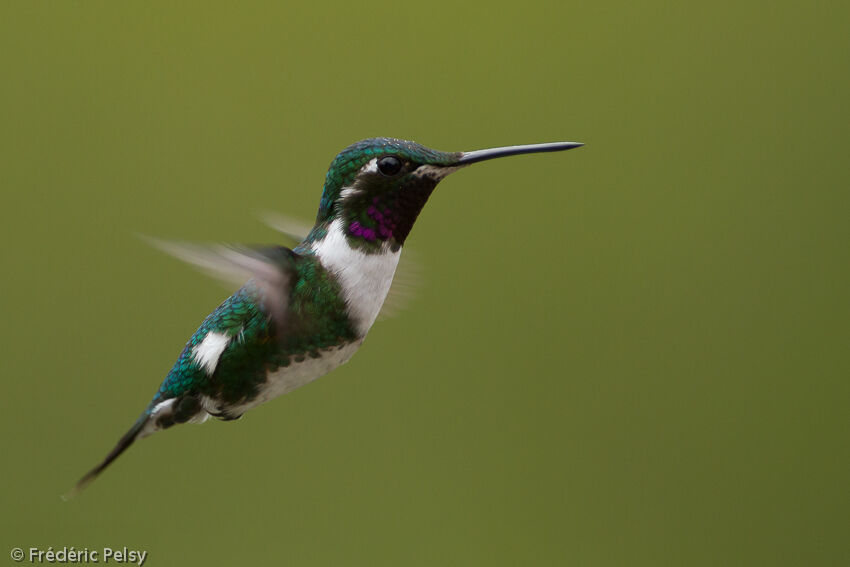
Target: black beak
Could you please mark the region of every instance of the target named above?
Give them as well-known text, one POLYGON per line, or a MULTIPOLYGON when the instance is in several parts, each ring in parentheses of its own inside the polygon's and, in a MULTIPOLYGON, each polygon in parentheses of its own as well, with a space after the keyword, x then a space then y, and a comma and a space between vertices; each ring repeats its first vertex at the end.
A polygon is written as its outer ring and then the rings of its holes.
POLYGON ((467 152, 462 152, 460 158, 455 165, 466 165, 495 158, 531 153, 563 151, 583 146, 584 144, 576 142, 554 142, 548 143, 534 144, 511 146, 478 150, 467 152))

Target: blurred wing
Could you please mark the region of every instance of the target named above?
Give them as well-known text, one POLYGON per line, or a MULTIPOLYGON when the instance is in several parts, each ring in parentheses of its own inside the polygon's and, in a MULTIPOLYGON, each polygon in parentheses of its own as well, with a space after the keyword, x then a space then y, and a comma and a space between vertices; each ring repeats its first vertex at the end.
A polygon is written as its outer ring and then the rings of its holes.
POLYGON ((252 279, 262 292, 268 310, 278 327, 282 328, 288 305, 290 283, 293 276, 297 254, 290 249, 280 246, 258 247, 250 247, 226 245, 208 245, 169 241, 148 237, 142 237, 151 245, 171 255, 192 265, 208 275, 229 285, 243 285, 247 279, 252 279))
POLYGON ((303 241, 312 229, 311 225, 289 216, 276 212, 266 212, 261 214, 261 218, 266 225, 280 233, 293 242, 293 244, 297 244, 303 241))
POLYGON ((406 250, 401 255, 393 279, 392 283, 377 320, 383 320, 397 316, 406 309, 418 293, 423 281, 421 265, 417 259, 415 251, 406 250))

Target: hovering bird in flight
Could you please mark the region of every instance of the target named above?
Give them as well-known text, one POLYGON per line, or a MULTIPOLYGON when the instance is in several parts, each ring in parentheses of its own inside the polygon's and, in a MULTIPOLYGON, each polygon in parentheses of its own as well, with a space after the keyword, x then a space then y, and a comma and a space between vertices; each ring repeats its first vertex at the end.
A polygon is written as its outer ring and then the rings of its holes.
POLYGON ((76 484, 69 497, 85 487, 136 440, 179 423, 200 423, 211 417, 232 421, 255 406, 300 387, 348 361, 362 343, 382 307, 396 271, 402 247, 418 215, 440 180, 467 165, 495 158, 528 153, 561 151, 579 147, 581 143, 565 142, 513 146, 465 152, 439 152, 410 141, 388 138, 371 138, 352 144, 336 156, 327 173, 314 227, 294 249, 277 246, 262 248, 221 248, 211 253, 171 250, 179 256, 219 274, 248 274, 248 281, 209 315, 190 339, 148 406, 108 455, 76 484))

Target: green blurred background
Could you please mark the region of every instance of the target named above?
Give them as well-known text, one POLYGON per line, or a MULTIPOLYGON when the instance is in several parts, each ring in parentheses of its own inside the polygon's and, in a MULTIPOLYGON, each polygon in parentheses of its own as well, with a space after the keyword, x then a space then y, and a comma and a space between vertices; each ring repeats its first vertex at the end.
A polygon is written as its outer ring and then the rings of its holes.
POLYGON ((148 565, 278 564, 283 565, 845 565, 850 552, 848 303, 850 224, 848 188, 849 8, 839 2, 654 2, 297 4, 212 3, 4 2, 0 11, 0 170, 4 279, 2 294, 0 554, 15 546, 130 547, 149 551, 148 565), (566 139, 587 142, 582 150, 488 162, 461 172, 441 184, 407 242, 422 265, 425 287, 403 315, 377 325, 353 362, 309 386, 251 412, 240 422, 180 427, 137 444, 82 496, 66 504, 58 497, 105 454, 146 404, 192 331, 228 291, 144 244, 136 234, 195 241, 270 242, 280 237, 256 218, 269 209, 312 220, 326 167, 339 150, 355 140, 376 135, 404 137, 447 151, 566 139))

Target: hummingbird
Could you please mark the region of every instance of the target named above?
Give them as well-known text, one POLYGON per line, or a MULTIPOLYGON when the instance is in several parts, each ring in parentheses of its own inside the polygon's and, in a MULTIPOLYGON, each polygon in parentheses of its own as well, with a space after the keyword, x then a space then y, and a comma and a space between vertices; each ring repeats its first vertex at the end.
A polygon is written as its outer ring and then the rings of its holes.
POLYGON ((145 410, 100 463, 84 475, 66 497, 72 496, 87 486, 135 441, 177 424, 205 422, 210 416, 223 420, 235 420, 254 407, 315 380, 348 361, 361 346, 380 311, 391 286, 403 246, 417 218, 438 183, 449 174, 474 163, 512 155, 569 150, 584 145, 576 142, 559 142, 501 147, 464 152, 441 152, 410 141, 391 138, 369 138, 350 145, 337 155, 327 171, 315 223, 309 233, 292 249, 281 246, 245 248, 223 247, 210 254, 199 254, 189 260, 222 275, 247 275, 248 281, 210 313, 192 335, 145 410))

